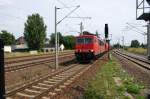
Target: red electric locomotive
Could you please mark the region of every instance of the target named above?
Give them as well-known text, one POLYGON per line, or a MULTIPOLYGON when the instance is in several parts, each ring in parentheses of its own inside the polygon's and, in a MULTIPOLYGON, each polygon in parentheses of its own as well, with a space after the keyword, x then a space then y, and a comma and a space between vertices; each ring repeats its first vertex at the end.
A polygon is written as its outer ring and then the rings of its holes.
POLYGON ((82 61, 89 61, 95 59, 101 55, 105 52, 108 51, 108 44, 104 42, 99 38, 95 35, 93 34, 88 33, 90 32, 83 32, 83 35, 76 37, 75 53, 76 59, 81 62, 82 61))

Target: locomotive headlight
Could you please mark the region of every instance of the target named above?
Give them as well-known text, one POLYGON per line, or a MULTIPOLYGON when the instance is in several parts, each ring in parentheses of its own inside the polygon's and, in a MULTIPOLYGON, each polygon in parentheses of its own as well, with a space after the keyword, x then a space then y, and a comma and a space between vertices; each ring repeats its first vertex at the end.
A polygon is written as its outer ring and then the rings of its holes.
POLYGON ((94 52, 94 50, 90 50, 90 52, 94 52))
POLYGON ((79 52, 81 52, 80 48, 78 51, 79 52))

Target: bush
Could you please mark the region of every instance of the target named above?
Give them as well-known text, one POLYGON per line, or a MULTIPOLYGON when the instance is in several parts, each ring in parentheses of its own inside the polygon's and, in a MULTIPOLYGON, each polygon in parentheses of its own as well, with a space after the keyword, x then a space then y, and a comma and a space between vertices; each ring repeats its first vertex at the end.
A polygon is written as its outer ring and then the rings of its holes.
POLYGON ((138 94, 140 93, 140 89, 142 89, 136 84, 128 84, 130 85, 126 85, 127 91, 127 92, 131 93, 138 94))
POLYGON ((126 50, 132 53, 144 55, 146 55, 147 52, 146 49, 142 48, 129 48, 126 50))
POLYGON ((94 89, 90 88, 88 88, 85 92, 85 99, 104 99, 103 96, 99 95, 94 89))

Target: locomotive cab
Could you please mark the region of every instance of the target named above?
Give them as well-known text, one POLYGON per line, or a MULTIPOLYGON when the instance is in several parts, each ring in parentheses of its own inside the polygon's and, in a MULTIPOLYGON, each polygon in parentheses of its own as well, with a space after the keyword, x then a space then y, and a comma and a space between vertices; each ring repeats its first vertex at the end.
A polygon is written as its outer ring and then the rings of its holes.
POLYGON ((81 62, 84 61, 89 61, 95 59, 96 59, 100 56, 104 54, 107 50, 106 51, 107 47, 106 42, 104 41, 99 37, 93 34, 91 34, 87 32, 83 32, 83 35, 81 35, 77 37, 76 38, 75 50, 75 54, 77 61, 81 62))
POLYGON ((78 61, 85 60, 90 60, 94 58, 94 54, 95 54, 93 47, 94 49, 94 38, 93 37, 88 35, 84 35, 84 36, 77 37, 76 39, 75 54, 76 58, 78 61))

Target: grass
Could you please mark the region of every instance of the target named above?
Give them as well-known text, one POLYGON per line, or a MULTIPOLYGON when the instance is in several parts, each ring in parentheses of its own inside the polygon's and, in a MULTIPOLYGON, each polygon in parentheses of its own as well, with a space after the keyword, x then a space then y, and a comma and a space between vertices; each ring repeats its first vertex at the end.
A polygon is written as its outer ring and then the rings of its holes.
POLYGON ((146 49, 142 48, 127 48, 127 51, 133 53, 142 55, 146 55, 147 51, 146 49))
POLYGON ((135 97, 139 97, 138 96, 142 97, 138 99, 143 99, 143 97, 144 96, 140 96, 140 92, 144 87, 140 84, 136 83, 135 79, 129 75, 122 69, 120 65, 114 57, 113 57, 111 61, 110 61, 106 64, 101 67, 98 71, 94 79, 90 81, 89 82, 88 86, 85 92, 85 99, 117 99, 115 98, 122 99, 130 99, 129 97, 124 95, 125 92, 127 92, 131 94, 135 97), (118 87, 114 81, 113 77, 117 77, 121 78, 122 85, 118 87))
MULTIPOLYGON (((30 54, 30 52, 14 52, 10 53, 6 53, 4 54, 5 56, 5 58, 17 57, 30 56, 39 55, 50 54, 54 54, 56 52, 48 52, 46 53, 42 52, 38 52, 38 54, 30 54)), ((68 50, 64 51, 59 53, 69 52, 72 52, 74 50, 68 50)))

